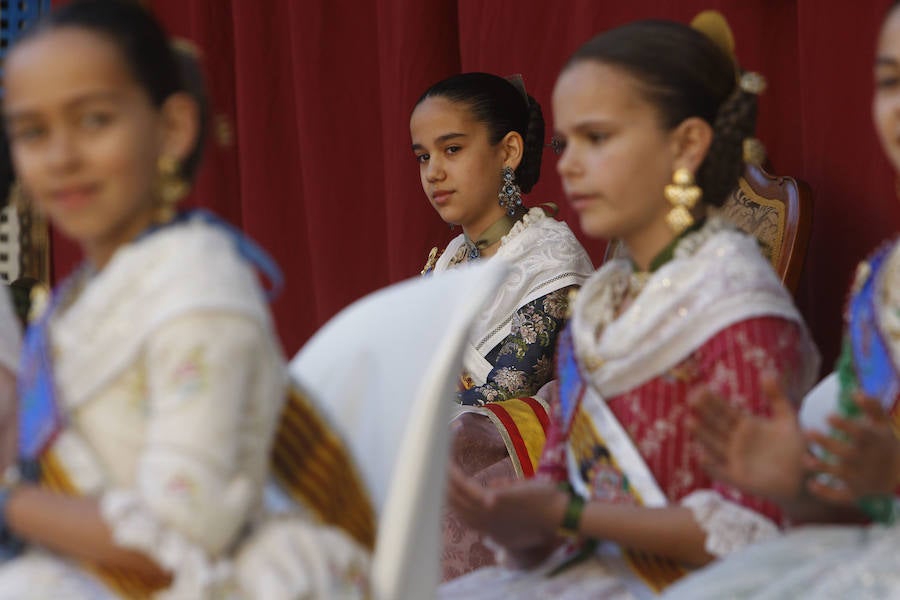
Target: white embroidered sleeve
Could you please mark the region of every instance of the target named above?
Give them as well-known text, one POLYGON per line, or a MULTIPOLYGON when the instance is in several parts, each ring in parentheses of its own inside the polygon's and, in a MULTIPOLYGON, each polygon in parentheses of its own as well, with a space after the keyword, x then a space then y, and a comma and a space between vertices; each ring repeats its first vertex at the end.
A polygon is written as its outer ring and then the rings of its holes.
POLYGON ((753 543, 776 537, 779 533, 777 526, 770 520, 760 514, 733 502, 727 500, 715 491, 707 490, 697 490, 682 499, 681 504, 691 510, 696 521, 706 534, 705 550, 713 556, 722 557, 753 543))
POLYGON ((216 561, 229 549, 259 503, 266 474, 269 445, 283 396, 283 371, 280 359, 265 331, 247 318, 223 314, 183 316, 168 323, 152 336, 145 351, 146 371, 147 422, 146 436, 132 487, 106 492, 100 506, 118 544, 144 552, 175 574, 173 589, 205 589, 191 586, 218 579, 216 561))

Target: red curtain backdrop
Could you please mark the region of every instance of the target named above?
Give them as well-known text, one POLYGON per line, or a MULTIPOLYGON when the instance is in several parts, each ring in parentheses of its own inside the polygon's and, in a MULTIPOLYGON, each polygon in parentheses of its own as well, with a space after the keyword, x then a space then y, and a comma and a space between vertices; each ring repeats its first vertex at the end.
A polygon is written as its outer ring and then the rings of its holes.
MULTIPOLYGON (((273 307, 286 352, 291 355, 330 316, 368 291, 417 274, 431 246, 444 244, 453 235, 426 203, 409 146, 408 119, 416 98, 430 83, 461 70, 523 75, 530 92, 543 105, 548 124, 552 128, 550 96, 557 73, 569 54, 596 32, 634 19, 656 17, 687 21, 702 8, 721 9, 732 25, 742 66, 764 73, 771 85, 762 100, 759 131, 777 173, 805 179, 815 191, 814 229, 798 301, 830 366, 839 344, 844 297, 856 263, 880 241, 896 233, 899 212, 892 173, 879 148, 871 122, 872 61, 878 29, 889 0, 854 3, 832 0, 458 0, 154 0, 148 2, 173 34, 191 39, 202 49, 217 117, 216 137, 232 139, 229 146, 212 143, 192 202, 216 210, 263 244, 281 264, 287 278, 287 289, 273 307)), ((562 197, 553 154, 546 153, 542 180, 527 200, 560 202, 563 215, 577 231, 577 223, 562 197)), ((62 242, 53 249, 57 276, 70 269, 78 253, 62 242)), ((604 242, 586 240, 596 265, 602 258, 604 242)))

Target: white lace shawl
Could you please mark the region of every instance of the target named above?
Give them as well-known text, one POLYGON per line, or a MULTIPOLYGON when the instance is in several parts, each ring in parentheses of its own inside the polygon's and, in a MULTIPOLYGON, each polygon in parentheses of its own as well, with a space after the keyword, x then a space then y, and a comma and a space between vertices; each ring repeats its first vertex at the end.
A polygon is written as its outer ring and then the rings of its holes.
POLYGON ((635 301, 615 319, 610 312, 616 310, 607 297, 617 288, 628 285, 633 268, 627 259, 615 259, 604 265, 586 282, 575 300, 572 321, 573 343, 580 362, 584 367, 589 356, 604 361, 598 369, 588 370, 590 381, 604 397, 614 397, 669 370, 720 330, 744 320, 764 316, 780 317, 797 324, 803 332, 804 355, 807 359, 801 379, 808 390, 817 378, 819 362, 818 352, 791 297, 761 253, 755 239, 726 225, 721 219, 713 216, 701 230, 686 237, 676 249, 674 258, 652 274, 635 301), (599 338, 595 335, 601 322, 606 324, 599 338))
POLYGON ((221 230, 198 219, 171 226, 118 250, 103 270, 91 279, 73 304, 52 319, 51 334, 56 356, 54 374, 63 402, 70 407, 78 406, 111 381, 134 361, 146 339, 166 322, 192 311, 223 311, 247 317, 267 329, 271 329, 270 317, 254 273, 235 251, 233 241, 221 230))
MULTIPOLYGON (((501 246, 493 257, 508 262, 510 271, 501 288, 473 324, 471 338, 472 349, 464 358, 464 366, 471 375, 483 371, 484 365, 470 364, 477 361, 477 356, 484 356, 510 333, 512 318, 516 311, 526 304, 553 291, 572 285, 581 285, 594 271, 589 257, 566 224, 546 215, 543 209, 536 207, 529 210, 501 241, 501 246)), ((435 265, 435 272, 445 271, 450 265, 450 261, 465 241, 462 233, 451 241, 435 265)))

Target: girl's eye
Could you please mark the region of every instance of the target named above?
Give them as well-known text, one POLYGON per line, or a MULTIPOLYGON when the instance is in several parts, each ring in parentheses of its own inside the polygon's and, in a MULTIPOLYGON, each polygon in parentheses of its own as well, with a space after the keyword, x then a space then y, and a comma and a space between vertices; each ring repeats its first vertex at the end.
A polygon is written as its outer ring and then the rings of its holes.
POLYGON ((876 79, 876 87, 879 89, 891 89, 897 87, 898 84, 900 84, 900 77, 884 77, 876 79))
POLYGON ((548 145, 555 154, 560 155, 563 153, 566 147, 566 142, 563 138, 558 136, 554 136, 548 144, 548 145))
POLYGON ((594 132, 590 132, 586 134, 589 141, 593 144, 598 144, 604 142, 609 136, 605 133, 594 132))
POLYGON ((25 126, 14 127, 10 132, 12 140, 27 141, 32 141, 38 139, 45 133, 45 129, 39 125, 29 125, 25 126))
POLYGON ((447 150, 445 150, 447 154, 454 154, 458 152, 462 149, 461 146, 455 145, 454 146, 450 146, 445 149, 447 150))
POLYGON ((82 126, 88 129, 96 129, 101 128, 108 124, 112 121, 112 116, 106 113, 95 112, 91 113, 88 113, 81 117, 81 122, 82 126))
POLYGON ((417 154, 415 157, 417 162, 420 164, 423 164, 428 161, 430 157, 429 154, 417 154))

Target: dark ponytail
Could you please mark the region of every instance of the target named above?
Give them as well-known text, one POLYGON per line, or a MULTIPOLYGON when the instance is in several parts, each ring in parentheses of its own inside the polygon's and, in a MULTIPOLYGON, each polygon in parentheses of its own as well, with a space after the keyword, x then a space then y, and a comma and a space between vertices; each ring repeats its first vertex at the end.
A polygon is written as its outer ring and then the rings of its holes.
POLYGON ((540 104, 530 95, 528 95, 528 119, 526 133, 522 136, 524 141, 523 154, 520 164, 516 171, 517 180, 523 192, 528 193, 539 180, 543 155, 545 135, 545 124, 540 104))
POLYGON ((710 148, 697 173, 696 182, 703 190, 703 202, 720 207, 734 189, 743 170, 743 140, 752 136, 756 126, 757 96, 741 89, 737 82, 737 70, 733 59, 702 33, 688 26, 670 21, 644 20, 624 25, 598 35, 579 48, 568 62, 569 66, 588 59, 623 69, 639 81, 644 95, 656 108, 666 129, 672 129, 689 117, 701 117, 712 127, 714 135, 710 148))
POLYGON ((523 139, 523 156, 515 173, 517 182, 522 192, 528 193, 539 180, 544 145, 545 127, 541 107, 533 97, 524 95, 516 85, 501 77, 487 73, 473 72, 452 76, 433 85, 424 92, 417 102, 416 107, 428 98, 439 97, 466 105, 476 120, 487 126, 489 134, 489 142, 493 145, 497 144, 511 131, 517 132, 523 139))

